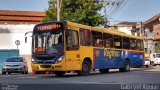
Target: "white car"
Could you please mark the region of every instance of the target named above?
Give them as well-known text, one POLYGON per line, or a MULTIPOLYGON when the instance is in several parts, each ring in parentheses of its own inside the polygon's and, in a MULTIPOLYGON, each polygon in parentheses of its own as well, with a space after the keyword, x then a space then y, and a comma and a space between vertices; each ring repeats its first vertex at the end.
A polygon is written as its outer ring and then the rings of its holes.
POLYGON ((2 68, 2 74, 6 74, 7 72, 9 74, 14 73, 18 73, 27 74, 28 72, 28 68, 26 60, 22 57, 11 57, 7 58, 2 68))
POLYGON ((158 65, 159 64, 160 66, 160 53, 151 53, 150 55, 151 65, 158 65))
POLYGON ((147 67, 149 67, 151 63, 150 64, 150 59, 149 58, 145 58, 144 60, 144 64, 143 65, 147 67))

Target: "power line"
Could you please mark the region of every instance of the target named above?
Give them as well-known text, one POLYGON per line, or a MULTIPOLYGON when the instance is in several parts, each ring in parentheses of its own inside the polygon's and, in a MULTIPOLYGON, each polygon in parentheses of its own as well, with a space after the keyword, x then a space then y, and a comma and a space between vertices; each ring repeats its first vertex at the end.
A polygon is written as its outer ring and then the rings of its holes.
POLYGON ((122 1, 118 0, 120 1, 110 1, 108 6, 112 8, 108 9, 107 15, 108 14, 111 12, 115 11, 119 6, 122 1))
MULTIPOLYGON (((111 22, 123 22, 125 21, 120 21, 115 19, 111 17, 112 15, 118 12, 118 10, 120 10, 126 6, 129 1, 130 0, 123 0, 119 3, 121 4, 115 8, 119 8, 114 10, 109 14, 106 16, 113 20, 115 21, 109 21, 109 18, 108 21, 111 22)), ((137 20, 136 21, 137 23, 137 20)), ((138 20, 138 22, 139 22, 139 21, 138 20)))
POLYGON ((118 12, 118 10, 120 10, 126 6, 129 1, 130 0, 123 0, 121 1, 119 6, 117 6, 117 9, 113 11, 108 15, 111 16, 118 12))

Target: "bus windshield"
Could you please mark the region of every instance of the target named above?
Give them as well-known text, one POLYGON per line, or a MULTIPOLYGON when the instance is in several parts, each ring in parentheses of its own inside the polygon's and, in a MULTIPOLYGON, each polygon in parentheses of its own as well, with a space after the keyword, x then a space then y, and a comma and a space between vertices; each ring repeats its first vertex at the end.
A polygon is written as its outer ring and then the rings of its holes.
POLYGON ((63 35, 63 31, 61 30, 53 30, 55 31, 50 31, 36 32, 33 34, 32 49, 33 47, 32 51, 33 53, 40 54, 52 54, 57 53, 63 51, 64 47, 63 48, 64 44, 63 35))

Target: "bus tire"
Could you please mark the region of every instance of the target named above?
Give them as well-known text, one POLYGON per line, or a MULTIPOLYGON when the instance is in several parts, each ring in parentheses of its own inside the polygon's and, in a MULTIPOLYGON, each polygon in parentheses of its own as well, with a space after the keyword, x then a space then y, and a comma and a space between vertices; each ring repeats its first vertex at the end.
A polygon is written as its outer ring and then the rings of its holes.
POLYGON ((82 76, 86 76, 90 73, 91 67, 91 65, 89 61, 85 60, 84 62, 83 60, 82 69, 83 70, 78 71, 78 75, 82 76))
POLYGON ((54 71, 54 74, 59 77, 62 77, 65 73, 65 71, 54 71))
POLYGON ((99 69, 100 73, 108 73, 109 71, 109 69, 99 69))
POLYGON ((119 71, 122 72, 129 72, 130 70, 130 64, 129 60, 125 60, 123 68, 119 68, 119 71))

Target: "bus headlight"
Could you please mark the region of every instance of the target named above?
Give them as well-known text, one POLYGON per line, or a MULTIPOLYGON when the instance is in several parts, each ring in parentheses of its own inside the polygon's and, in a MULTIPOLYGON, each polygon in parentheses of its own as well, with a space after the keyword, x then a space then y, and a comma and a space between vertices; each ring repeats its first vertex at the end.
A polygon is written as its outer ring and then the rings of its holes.
POLYGON ((61 62, 64 58, 64 56, 62 56, 58 58, 55 62, 56 64, 61 62))
POLYGON ((36 60, 32 58, 32 63, 36 64, 38 62, 34 61, 36 60))

